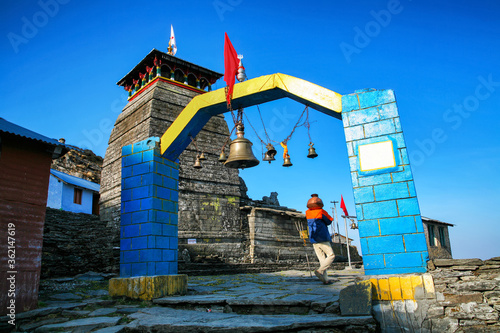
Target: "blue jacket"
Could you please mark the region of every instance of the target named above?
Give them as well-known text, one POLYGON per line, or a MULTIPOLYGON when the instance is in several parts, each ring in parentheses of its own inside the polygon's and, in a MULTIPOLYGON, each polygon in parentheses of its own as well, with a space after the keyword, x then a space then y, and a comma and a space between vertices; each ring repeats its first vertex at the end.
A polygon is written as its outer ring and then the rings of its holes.
POLYGON ((331 241, 331 237, 328 231, 327 226, 331 224, 333 219, 325 210, 319 208, 317 209, 308 209, 306 212, 306 218, 308 222, 310 243, 314 243, 327 242, 331 241))

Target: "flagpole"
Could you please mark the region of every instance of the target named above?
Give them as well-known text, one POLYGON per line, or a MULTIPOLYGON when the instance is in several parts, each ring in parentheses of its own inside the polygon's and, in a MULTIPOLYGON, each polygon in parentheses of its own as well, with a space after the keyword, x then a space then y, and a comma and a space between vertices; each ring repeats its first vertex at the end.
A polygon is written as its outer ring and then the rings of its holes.
POLYGON ((342 215, 342 216, 344 219, 345 224, 346 238, 346 243, 348 258, 349 269, 352 269, 351 262, 350 252, 349 245, 348 229, 346 216, 342 215))
MULTIPOLYGON (((337 212, 336 207, 336 203, 338 203, 338 201, 332 201, 330 202, 334 204, 333 210, 333 214, 335 219, 335 221, 333 221, 337 223, 337 232, 338 230, 338 216, 336 212, 337 212)), ((332 223, 332 231, 334 239, 334 243, 335 241, 335 224, 336 223, 332 223)))

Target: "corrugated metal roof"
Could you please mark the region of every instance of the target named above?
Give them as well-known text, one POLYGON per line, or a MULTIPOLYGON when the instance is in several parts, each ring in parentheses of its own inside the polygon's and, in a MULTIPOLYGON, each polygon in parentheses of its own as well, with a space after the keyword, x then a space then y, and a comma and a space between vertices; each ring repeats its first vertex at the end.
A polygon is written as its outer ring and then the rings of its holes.
POLYGON ((99 184, 88 181, 77 177, 52 169, 50 171, 52 175, 66 183, 79 187, 91 190, 97 192, 99 192, 100 188, 99 184))
POLYGON ((444 222, 437 220, 422 216, 421 217, 424 222, 428 222, 437 224, 441 224, 449 226, 456 226, 453 224, 449 224, 451 223, 444 222))
POLYGON ((27 129, 18 125, 12 123, 0 117, 0 132, 10 133, 11 134, 43 142, 52 145, 57 146, 61 146, 67 149, 65 144, 63 144, 56 140, 45 136, 27 129))

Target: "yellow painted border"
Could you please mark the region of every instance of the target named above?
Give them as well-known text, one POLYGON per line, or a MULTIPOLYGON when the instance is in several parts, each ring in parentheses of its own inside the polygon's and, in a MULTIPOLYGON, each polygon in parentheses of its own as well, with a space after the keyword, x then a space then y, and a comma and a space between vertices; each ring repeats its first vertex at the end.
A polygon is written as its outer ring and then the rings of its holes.
POLYGON ((358 146, 358 156, 360 156, 359 160, 360 166, 360 171, 362 172, 366 172, 380 170, 390 168, 392 168, 396 166, 396 157, 394 151, 394 143, 391 141, 393 140, 387 140, 383 141, 377 142, 361 145, 358 146), (392 153, 393 161, 394 161, 393 165, 383 167, 379 168, 369 169, 363 169, 361 161, 360 148, 361 147, 365 147, 371 145, 383 143, 385 143, 386 142, 390 142, 391 144, 392 153))
POLYGON ((430 298, 435 298, 435 290, 432 276, 428 272, 421 275, 413 275, 393 276, 386 278, 370 278, 370 282, 372 283, 372 300, 387 301, 408 300, 412 300, 430 298))
MULTIPOLYGON (((233 96, 233 108, 246 107, 286 97, 288 97, 309 106, 314 109, 339 118, 342 110, 342 95, 307 81, 283 74, 278 73, 260 77, 239 83, 234 85, 233 96)), ((197 124, 196 114, 210 108, 209 116, 227 112, 225 93, 223 88, 200 95, 194 97, 179 115, 174 122, 161 137, 161 150, 162 156, 168 150, 174 150, 173 144, 182 134, 188 136, 183 131, 190 125, 197 124)), ((190 133, 193 137, 197 134, 190 133)))

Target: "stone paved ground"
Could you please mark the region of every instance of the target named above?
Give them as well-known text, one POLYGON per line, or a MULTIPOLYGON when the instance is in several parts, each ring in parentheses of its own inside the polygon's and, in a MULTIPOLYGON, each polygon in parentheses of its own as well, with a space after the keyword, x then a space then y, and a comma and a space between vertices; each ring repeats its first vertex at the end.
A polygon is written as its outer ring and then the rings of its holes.
MULTIPOLYGON (((121 298, 113 299, 107 294, 107 280, 99 281, 97 276, 90 276, 90 280, 66 279, 42 283, 40 299, 42 305, 39 309, 19 314, 16 319, 18 332, 220 332, 308 332, 375 331, 375 320, 370 316, 344 317, 340 316, 338 302, 340 290, 364 278, 362 270, 329 271, 335 282, 324 286, 318 279, 307 272, 297 271, 287 271, 271 273, 189 277, 188 295, 160 298, 150 302, 129 300, 121 298)), ((7 333, 9 326, 0 326, 7 333)))

